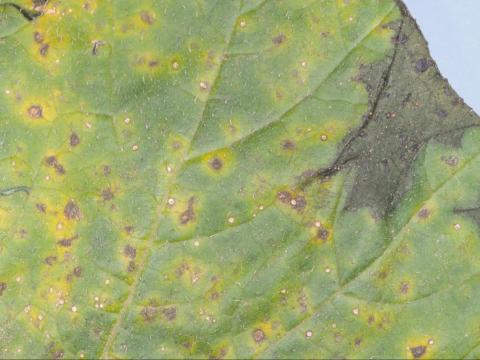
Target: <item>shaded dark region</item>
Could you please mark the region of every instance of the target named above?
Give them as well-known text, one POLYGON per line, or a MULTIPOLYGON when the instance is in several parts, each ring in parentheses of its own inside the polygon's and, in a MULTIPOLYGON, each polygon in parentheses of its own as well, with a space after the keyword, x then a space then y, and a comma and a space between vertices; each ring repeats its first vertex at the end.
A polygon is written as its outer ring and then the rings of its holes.
POLYGON ((480 126, 479 118, 461 99, 442 76, 428 51, 428 47, 419 28, 401 1, 397 1, 403 19, 387 26, 396 31, 392 39, 394 46, 391 55, 382 61, 369 65, 362 66, 356 80, 364 83, 369 94, 369 111, 364 116, 362 125, 350 133, 344 140, 336 158, 328 168, 321 169, 304 178, 300 186, 305 187, 313 181, 327 179, 343 169, 354 169, 354 180, 348 195, 344 210, 352 211, 365 207, 371 208, 376 217, 383 218, 393 212, 413 184, 415 175, 412 170, 413 162, 426 144, 432 139, 450 147, 459 147, 465 131, 473 127, 480 126))
POLYGON ((33 10, 29 9, 27 9, 17 4, 13 3, 5 3, 1 5, 7 7, 5 6, 11 7, 17 10, 26 20, 31 21, 35 20, 38 17, 42 14, 40 11, 33 10))
POLYGON ((23 192, 28 195, 30 194, 30 188, 26 186, 15 186, 17 187, 13 187, 4 189, 0 189, 0 196, 9 196, 14 194, 18 192, 23 192))
POLYGON ((474 206, 476 207, 466 208, 456 208, 452 211, 456 214, 462 215, 467 217, 471 219, 479 228, 480 226, 480 206, 474 206))

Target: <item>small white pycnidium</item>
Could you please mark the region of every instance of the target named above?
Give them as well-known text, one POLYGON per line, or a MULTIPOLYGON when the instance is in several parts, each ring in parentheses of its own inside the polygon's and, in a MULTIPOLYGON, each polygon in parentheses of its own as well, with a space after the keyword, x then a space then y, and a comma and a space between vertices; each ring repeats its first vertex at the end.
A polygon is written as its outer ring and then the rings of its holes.
POLYGON ((359 309, 358 308, 354 308, 352 311, 353 314, 357 316, 359 313, 359 309))
POLYGON ((64 300, 62 299, 60 299, 58 303, 60 304, 58 305, 63 305, 64 304, 64 300))
POLYGON ((60 62, 59 58, 58 60, 57 58, 55 61, 56 64, 59 64, 60 62))
POLYGON ((457 223, 457 224, 454 225, 454 229, 457 231, 459 231, 461 229, 461 225, 457 223))
POLYGON ((314 226, 318 228, 322 227, 321 226, 321 222, 319 221, 315 221, 314 226))
POLYGON ((17 282, 20 282, 21 281, 21 277, 17 276, 16 279, 17 282))
POLYGON ((337 327, 336 323, 333 323, 332 326, 333 330, 334 329, 337 327))
POLYGON ((351 15, 348 19, 350 22, 353 21, 353 17, 351 15))
POLYGON ((110 280, 108 278, 106 281, 105 279, 105 284, 108 285, 110 284, 110 280))
POLYGON ((307 338, 311 338, 313 334, 314 333, 310 330, 307 330, 305 334, 307 338))
POLYGON ((131 120, 128 116, 127 118, 124 119, 125 124, 129 124, 131 120))
POLYGON ((94 301, 99 301, 99 297, 97 296, 95 296, 94 299, 94 301))
POLYGON ((38 316, 38 320, 42 321, 43 319, 44 318, 42 314, 39 314, 38 316))
POLYGON ((166 170, 168 173, 172 173, 173 170, 172 167, 168 166, 167 165, 166 170))
POLYGON ((169 198, 167 201, 170 206, 176 205, 175 204, 175 199, 173 198, 169 198))
POLYGON ((10 94, 10 90, 5 90, 5 92, 8 96, 10 94))
POLYGON ((433 345, 434 344, 434 340, 433 339, 429 339, 428 342, 429 345, 433 345))
POLYGON ((86 122, 85 125, 88 129, 92 128, 92 124, 90 122, 86 122))
POLYGON ((228 223, 231 224, 233 224, 235 221, 234 217, 229 217, 228 219, 228 223))
POLYGON ((199 241, 197 240, 194 241, 194 246, 197 247, 200 245, 199 241))
POLYGON ((24 310, 25 313, 29 313, 31 309, 31 306, 29 305, 25 307, 24 310))
POLYGON ((179 63, 176 61, 175 60, 172 64, 172 68, 175 70, 177 70, 179 67, 179 63))
POLYGON ((133 151, 137 151, 139 148, 139 146, 137 145, 133 145, 132 148, 133 151))
POLYGON ((73 312, 77 312, 77 310, 78 310, 76 306, 75 305, 71 307, 71 311, 73 312))
POLYGON ((100 308, 103 308, 104 306, 104 304, 102 302, 100 305, 100 308))
POLYGON ((323 133, 320 137, 321 141, 326 141, 327 140, 327 136, 324 134, 323 133))
POLYGON ((286 294, 287 292, 287 290, 285 289, 281 289, 281 291, 279 291, 283 294, 286 294))
POLYGON ((293 198, 290 202, 292 206, 295 206, 297 203, 298 202, 294 199, 293 198))
POLYGON ((325 270, 326 273, 330 273, 331 272, 331 268, 330 267, 326 267, 325 270))
POLYGON ((84 354, 82 353, 80 353, 80 358, 84 358, 84 354))
POLYGON ((264 208, 263 204, 262 206, 261 204, 259 207, 259 210, 263 210, 264 208))
POLYGON ((208 89, 208 86, 206 82, 202 81, 199 85, 201 89, 205 90, 208 89))
POLYGON ((240 23, 240 27, 244 28, 246 25, 246 21, 245 20, 241 20, 240 23))
POLYGON ((306 61, 302 61, 301 64, 301 66, 305 68, 307 64, 307 62, 306 61))
POLYGON ((62 223, 58 223, 56 227, 58 229, 56 230, 61 230, 63 228, 63 224, 62 223))
POLYGON ((45 178, 46 181, 49 181, 50 180, 50 176, 48 174, 45 178))

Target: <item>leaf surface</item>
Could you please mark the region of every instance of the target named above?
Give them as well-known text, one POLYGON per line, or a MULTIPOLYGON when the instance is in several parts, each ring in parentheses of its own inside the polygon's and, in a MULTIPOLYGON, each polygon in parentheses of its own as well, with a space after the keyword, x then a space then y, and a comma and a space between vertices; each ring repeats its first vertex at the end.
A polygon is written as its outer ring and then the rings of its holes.
POLYGON ((257 0, 232 0, 0 1, 0 357, 13 358, 476 358, 480 341, 480 278, 479 211, 480 151, 479 119, 440 75, 417 26, 400 1, 386 0, 339 1, 257 0))

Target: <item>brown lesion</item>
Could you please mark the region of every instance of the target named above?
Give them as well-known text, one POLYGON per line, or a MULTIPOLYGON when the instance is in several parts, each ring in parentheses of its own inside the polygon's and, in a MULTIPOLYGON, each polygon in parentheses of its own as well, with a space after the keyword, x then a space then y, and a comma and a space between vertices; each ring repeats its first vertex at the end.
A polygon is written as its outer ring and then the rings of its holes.
POLYGON ((265 340, 266 338, 266 336, 263 330, 259 328, 256 328, 252 333, 252 337, 255 342, 255 343, 259 344, 265 340))
POLYGON ((147 11, 142 11, 140 14, 140 19, 146 24, 151 25, 155 22, 155 18, 153 14, 151 12, 147 11))
POLYGON ((172 321, 176 319, 177 315, 177 310, 175 306, 170 306, 172 307, 167 307, 162 310, 162 313, 164 317, 167 321, 172 321))
POLYGON ((124 248, 123 252, 125 256, 133 260, 134 259, 136 258, 137 253, 136 248, 133 247, 129 245, 126 245, 124 248))
POLYGON ((45 158, 45 163, 50 167, 54 168, 57 174, 58 173, 59 175, 63 175, 66 173, 65 169, 55 156, 49 156, 45 158))
POLYGON ((70 200, 66 205, 63 212, 64 216, 69 220, 74 220, 79 221, 81 217, 81 214, 80 209, 74 200, 70 200))
POLYGON ((43 108, 38 104, 34 104, 30 106, 27 111, 28 116, 32 119, 38 119, 43 118, 43 108))
POLYGON ((80 144, 80 139, 78 135, 74 131, 70 136, 69 142, 71 147, 75 147, 80 144))
POLYGON ((102 198, 104 202, 107 202, 113 200, 115 196, 114 193, 110 187, 102 190, 101 195, 102 198))
POLYGON ((69 238, 64 238, 58 241, 57 244, 63 247, 70 247, 72 244, 74 240, 78 239, 78 235, 76 235, 69 238))
POLYGON ((210 167, 215 170, 218 171, 222 169, 223 167, 223 162, 220 158, 216 157, 214 157, 209 163, 210 167))
POLYGON ((0 295, 1 297, 7 288, 7 284, 4 282, 0 282, 0 295))
POLYGON ((410 351, 412 355, 415 359, 421 358, 426 352, 427 348, 423 345, 419 345, 419 346, 412 347, 411 346, 410 351))
POLYGON ((192 197, 188 200, 188 205, 186 210, 180 214, 180 221, 182 225, 186 225, 187 224, 195 219, 195 214, 194 207, 195 199, 196 198, 192 197))
POLYGON ((277 46, 279 46, 285 42, 286 41, 286 37, 284 33, 280 33, 272 39, 273 44, 277 46))

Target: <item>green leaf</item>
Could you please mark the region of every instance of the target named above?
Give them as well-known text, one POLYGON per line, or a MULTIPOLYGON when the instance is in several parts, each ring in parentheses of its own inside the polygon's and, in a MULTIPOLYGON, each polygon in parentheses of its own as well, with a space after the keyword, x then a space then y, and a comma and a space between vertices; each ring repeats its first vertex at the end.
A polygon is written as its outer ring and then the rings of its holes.
POLYGON ((0 1, 0 358, 474 358, 480 356, 480 240, 480 120, 441 77, 418 28, 400 0, 232 0, 0 1))

